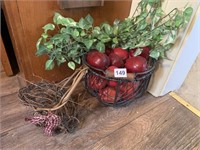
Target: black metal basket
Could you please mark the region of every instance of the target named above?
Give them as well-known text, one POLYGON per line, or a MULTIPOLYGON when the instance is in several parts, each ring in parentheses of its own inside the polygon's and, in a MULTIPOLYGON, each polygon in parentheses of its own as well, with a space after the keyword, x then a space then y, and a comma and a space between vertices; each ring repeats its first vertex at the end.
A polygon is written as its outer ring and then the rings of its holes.
POLYGON ((105 75, 105 71, 97 69, 89 65, 85 60, 85 58, 83 58, 83 63, 85 63, 89 68, 87 73, 85 77, 85 86, 89 93, 96 97, 99 101, 101 103, 107 106, 111 106, 115 107, 124 106, 129 104, 136 99, 142 96, 143 96, 147 89, 151 76, 155 69, 156 61, 152 59, 148 61, 148 67, 147 71, 140 73, 136 73, 134 74, 134 78, 135 79, 131 80, 120 78, 106 77, 105 75))

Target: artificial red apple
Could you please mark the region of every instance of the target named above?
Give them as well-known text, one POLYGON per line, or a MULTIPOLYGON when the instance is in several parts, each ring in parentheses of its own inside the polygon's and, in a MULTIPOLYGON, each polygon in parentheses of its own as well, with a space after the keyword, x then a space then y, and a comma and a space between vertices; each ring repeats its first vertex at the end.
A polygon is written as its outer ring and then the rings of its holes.
POLYGON ((122 58, 116 54, 114 53, 110 53, 109 57, 110 61, 110 65, 113 66, 119 67, 119 68, 124 66, 124 63, 122 58))
POLYGON ((91 50, 93 51, 88 52, 87 56, 86 54, 86 59, 87 63, 93 67, 95 67, 95 68, 104 70, 110 65, 110 61, 108 56, 107 55, 96 50, 91 50))
POLYGON ((94 75, 90 75, 87 81, 89 86, 93 89, 95 90, 99 90, 104 88, 107 84, 108 81, 98 76, 94 75))
MULTIPOLYGON (((109 103, 113 103, 115 101, 116 93, 117 95, 115 88, 109 87, 107 87, 99 91, 99 96, 101 100, 109 103)), ((119 98, 116 99, 119 100, 119 98)))
POLYGON ((132 57, 127 59, 125 63, 125 67, 127 68, 127 72, 132 73, 136 73, 143 72, 147 70, 147 61, 144 57, 140 56, 135 56, 137 57, 132 57))
POLYGON ((128 51, 121 48, 114 48, 113 50, 113 54, 114 53, 120 57, 124 60, 126 60, 128 57, 128 51))
POLYGON ((106 48, 105 51, 105 53, 108 57, 112 52, 113 54, 113 49, 111 48, 106 48))

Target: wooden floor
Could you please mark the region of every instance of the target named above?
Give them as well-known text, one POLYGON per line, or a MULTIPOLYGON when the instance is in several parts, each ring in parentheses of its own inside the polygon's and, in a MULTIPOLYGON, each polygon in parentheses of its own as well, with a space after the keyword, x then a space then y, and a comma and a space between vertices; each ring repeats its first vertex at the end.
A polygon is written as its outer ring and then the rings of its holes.
POLYGON ((78 128, 76 132, 72 134, 63 134, 65 133, 50 137, 44 135, 42 128, 37 127, 24 121, 25 117, 31 114, 32 110, 31 109, 20 104, 17 96, 19 87, 19 83, 16 76, 9 78, 1 71, 1 111, 0 116, 1 130, 0 145, 2 150, 100 150, 130 150, 128 149, 137 150, 200 150, 200 119, 168 95, 163 97, 157 98, 152 97, 150 94, 146 94, 142 99, 139 99, 127 107, 119 108, 113 108, 103 107, 96 102, 95 98, 90 98, 90 101, 96 103, 86 118, 82 125, 78 128))

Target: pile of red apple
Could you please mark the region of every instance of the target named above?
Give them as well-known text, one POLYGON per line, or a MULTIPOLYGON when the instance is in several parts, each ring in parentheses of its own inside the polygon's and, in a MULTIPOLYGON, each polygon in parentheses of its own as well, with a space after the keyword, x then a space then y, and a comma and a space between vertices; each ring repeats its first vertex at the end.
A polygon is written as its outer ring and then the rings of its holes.
MULTIPOLYGON (((119 68, 126 68, 128 74, 129 73, 139 73, 143 72, 147 70, 147 61, 149 57, 149 53, 150 49, 149 47, 143 47, 142 50, 141 54, 137 56, 134 55, 137 49, 125 50, 121 48, 107 49, 106 49, 105 53, 102 53, 96 50, 91 50, 86 56, 86 60, 89 65, 96 69, 101 70, 104 72, 109 71, 114 73, 114 69, 119 68)), ((103 73, 99 73, 99 75, 91 74, 87 80, 88 86, 92 89, 98 92, 98 95, 102 101, 109 103, 111 103, 122 100, 126 100, 133 99, 135 90, 137 89, 140 84, 140 82, 138 81, 120 82, 116 79, 107 79, 103 73)))

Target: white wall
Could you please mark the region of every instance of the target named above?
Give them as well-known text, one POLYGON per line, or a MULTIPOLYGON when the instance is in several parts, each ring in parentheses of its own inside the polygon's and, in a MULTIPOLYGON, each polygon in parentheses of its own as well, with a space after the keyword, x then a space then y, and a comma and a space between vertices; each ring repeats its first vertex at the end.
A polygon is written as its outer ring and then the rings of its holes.
POLYGON ((191 32, 190 31, 189 37, 186 38, 185 40, 186 40, 181 48, 181 50, 179 54, 178 53, 176 61, 174 64, 172 69, 173 69, 170 73, 170 75, 166 84, 162 92, 162 94, 165 94, 169 92, 170 91, 176 90, 181 87, 182 84, 191 68, 197 57, 200 51, 200 15, 198 15, 194 25, 191 32))
MULTIPOLYGON (((199 26, 200 28, 199 20, 197 19, 198 13, 196 13, 197 9, 199 6, 200 0, 165 0, 163 5, 163 9, 164 9, 166 13, 176 7, 181 9, 182 8, 187 4, 193 7, 194 8, 194 12, 190 23, 186 29, 186 30, 181 33, 175 45, 172 49, 168 51, 167 55, 171 60, 163 60, 159 62, 158 67, 153 76, 150 83, 148 91, 153 95, 157 97, 157 96, 161 96, 164 95, 169 92, 175 90, 179 88, 183 82, 192 65, 195 60, 200 49, 199 45, 197 44, 200 40, 198 41, 200 33, 199 26)), ((131 17, 134 11, 137 6, 137 4, 140 0, 134 1, 136 0, 132 0, 132 6, 129 17, 130 15, 131 17)))

